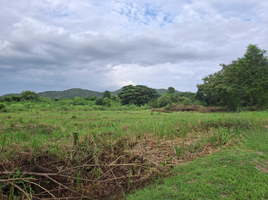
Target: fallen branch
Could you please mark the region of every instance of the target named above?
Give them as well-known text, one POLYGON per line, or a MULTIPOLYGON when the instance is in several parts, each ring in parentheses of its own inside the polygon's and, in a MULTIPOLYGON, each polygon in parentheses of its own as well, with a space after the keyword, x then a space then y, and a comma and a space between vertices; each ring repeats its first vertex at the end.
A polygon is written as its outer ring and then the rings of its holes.
MULTIPOLYGON (((30 200, 31 200, 31 199, 25 191, 15 184, 11 182, 6 182, 11 185, 12 185, 18 189, 20 191, 30 200)), ((13 197, 12 196, 12 198, 13 198, 13 197)))
POLYGON ((39 187, 49 194, 53 197, 56 198, 53 194, 46 189, 40 185, 34 182, 29 181, 25 180, 24 181, 29 183, 32 184, 33 184, 39 187))

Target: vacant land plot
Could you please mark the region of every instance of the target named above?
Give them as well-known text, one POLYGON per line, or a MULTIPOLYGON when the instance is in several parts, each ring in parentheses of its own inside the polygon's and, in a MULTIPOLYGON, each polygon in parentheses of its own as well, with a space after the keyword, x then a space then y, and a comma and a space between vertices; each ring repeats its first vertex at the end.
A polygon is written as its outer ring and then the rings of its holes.
MULTIPOLYGON (((211 169, 217 171, 217 167, 223 170, 227 169, 228 164, 220 164, 213 167, 209 160, 201 161, 195 161, 196 165, 187 165, 183 164, 201 157, 217 152, 214 156, 219 158, 223 149, 239 144, 255 132, 263 134, 268 129, 268 112, 215 113, 181 112, 165 113, 153 112, 149 110, 137 111, 56 111, 41 111, 33 110, 13 113, 0 113, 0 188, 1 198, 18 197, 39 199, 43 198, 82 199, 100 199, 121 198, 134 189, 143 187, 149 183, 159 181, 161 177, 166 177, 180 173, 186 173, 180 185, 187 181, 197 189, 201 180, 194 178, 189 178, 192 173, 197 173, 195 167, 200 166, 206 168, 211 165, 211 169), (179 166, 174 171, 173 166, 179 166)), ((167 186, 171 194, 159 194, 158 198, 179 198, 180 190, 171 184, 160 189, 164 191, 167 186)), ((254 160, 250 163, 262 173, 267 169, 267 163, 254 160)), ((265 198, 265 186, 260 184, 262 195, 258 197, 265 198)), ((127 198, 144 198, 143 194, 139 194, 127 198)), ((229 197, 233 194, 223 192, 222 197, 229 197)), ((266 152, 259 150, 261 156, 267 156, 266 152)), ((200 167, 198 173, 203 173, 204 169, 200 167)), ((256 179, 262 181, 267 180, 267 175, 265 179, 256 179)), ((216 182, 209 182, 213 186, 216 182)), ((228 170, 221 173, 229 173, 228 170)), ((190 197, 185 194, 185 198, 190 197)), ((218 197, 214 195, 210 198, 218 197)))

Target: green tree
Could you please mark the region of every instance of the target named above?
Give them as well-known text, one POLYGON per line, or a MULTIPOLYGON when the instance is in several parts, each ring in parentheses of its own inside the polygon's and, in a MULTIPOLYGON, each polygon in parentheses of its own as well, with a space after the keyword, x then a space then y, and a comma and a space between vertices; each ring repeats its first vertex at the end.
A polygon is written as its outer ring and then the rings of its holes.
POLYGON ((0 111, 6 110, 5 109, 5 105, 2 103, 0 103, 0 111))
POLYGON ((175 94, 175 89, 172 87, 168 87, 167 93, 171 94, 175 94))
POLYGON ((108 98, 108 97, 104 97, 106 98, 103 98, 103 106, 110 107, 111 105, 111 99, 108 98))
POLYGON ((111 94, 110 91, 106 90, 103 94, 102 99, 103 97, 103 99, 107 97, 109 100, 111 98, 111 94))
POLYGON ((20 98, 23 100, 36 100, 34 101, 39 100, 39 94, 36 94, 38 93, 31 91, 27 90, 20 93, 20 98))
POLYGON ((12 94, 11 97, 12 101, 16 101, 19 102, 20 100, 20 96, 14 95, 16 94, 12 94))
POLYGON ((10 96, 4 96, 3 98, 5 102, 11 102, 12 100, 10 96))
POLYGON ((140 85, 135 86, 129 85, 123 87, 121 92, 117 95, 120 99, 122 104, 125 105, 130 104, 134 104, 139 106, 143 105, 147 103, 151 100, 156 98, 159 96, 155 90, 146 86, 140 85))
POLYGON ((191 104, 191 99, 190 99, 186 97, 184 97, 183 104, 185 106, 187 106, 191 104))
POLYGON ((243 57, 238 59, 227 65, 221 63, 222 69, 216 73, 209 75, 203 79, 203 84, 197 85, 198 89, 196 96, 197 96, 198 100, 206 102, 207 105, 214 105, 225 106, 232 110, 236 110, 239 106, 256 106, 262 108, 267 107, 268 89, 268 60, 265 55, 266 51, 258 48, 257 45, 249 45, 243 57))
POLYGON ((167 106, 167 105, 172 103, 172 98, 171 94, 167 93, 165 94, 164 94, 160 97, 158 98, 157 103, 158 107, 163 107, 167 106))
POLYGON ((95 100, 95 104, 98 105, 103 105, 103 98, 99 98, 95 100))
POLYGON ((91 101, 96 101, 97 99, 97 97, 95 96, 91 96, 91 98, 90 96, 88 100, 91 101))

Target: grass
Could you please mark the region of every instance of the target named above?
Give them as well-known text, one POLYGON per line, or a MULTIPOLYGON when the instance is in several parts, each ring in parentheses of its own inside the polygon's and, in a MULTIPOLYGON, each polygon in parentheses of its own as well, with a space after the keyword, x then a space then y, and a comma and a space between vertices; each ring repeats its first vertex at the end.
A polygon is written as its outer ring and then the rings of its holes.
POLYGON ((31 108, 24 110, 17 109, 4 113, 0 113, 0 167, 0 171, 10 171, 9 176, 0 175, 6 185, 0 187, 0 191, 7 197, 13 189, 16 195, 22 195, 22 192, 7 183, 7 179, 18 177, 23 180, 11 182, 22 188, 28 188, 26 194, 33 195, 40 190, 33 187, 25 180, 27 174, 40 173, 35 175, 43 178, 40 184, 55 195, 63 195, 59 193, 53 193, 53 188, 59 188, 58 184, 47 186, 46 172, 63 173, 56 180, 68 186, 69 189, 73 188, 81 194, 90 194, 99 199, 101 194, 105 194, 105 198, 121 198, 123 193, 142 187, 150 182, 155 181, 154 185, 125 197, 129 199, 225 199, 267 198, 267 175, 263 172, 267 167, 267 123, 268 112, 214 113, 184 112, 163 113, 146 110, 89 110, 84 106, 56 107, 49 111, 46 105, 36 105, 31 108), (171 173, 176 175, 163 180, 158 177, 165 177, 171 173), (15 174, 19 172, 25 172, 24 176, 15 174), (209 154, 213 155, 203 157, 209 154))
POLYGON ((268 199, 268 193, 268 138, 267 129, 261 128, 258 129, 246 134, 246 139, 241 143, 231 148, 225 148, 218 152, 206 157, 197 159, 195 161, 180 165, 174 169, 176 171, 176 175, 158 182, 159 182, 126 197, 126 199, 130 199, 134 200, 141 199, 268 199))

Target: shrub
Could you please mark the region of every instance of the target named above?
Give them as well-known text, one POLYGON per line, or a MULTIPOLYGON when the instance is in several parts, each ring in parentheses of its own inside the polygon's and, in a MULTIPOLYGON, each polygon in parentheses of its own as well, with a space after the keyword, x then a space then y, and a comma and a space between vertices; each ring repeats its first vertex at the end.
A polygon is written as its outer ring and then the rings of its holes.
POLYGON ((11 102, 12 101, 11 97, 7 96, 4 96, 3 98, 5 102, 11 102))
POLYGON ((92 96, 87 99, 90 101, 96 101, 97 99, 97 97, 96 96, 92 96))
POLYGON ((157 100, 155 99, 151 100, 148 102, 148 107, 151 108, 157 108, 158 107, 157 102, 157 100))
POLYGON ((20 93, 20 98, 24 100, 36 100, 34 101, 39 100, 39 96, 40 98, 39 94, 36 94, 38 93, 31 91, 27 90, 20 93))
POLYGON ((0 104, 0 111, 2 111, 6 109, 5 105, 1 103, 0 104))
POLYGON ((184 96, 183 105, 186 106, 190 105, 191 101, 189 98, 185 97, 184 96))
POLYGON ((96 100, 95 103, 97 105, 101 105, 99 106, 103 105, 103 100, 104 99, 100 98, 96 100))
POLYGON ((162 96, 158 98, 157 103, 158 107, 164 107, 171 103, 171 95, 169 94, 166 94, 162 95, 162 96))
POLYGON ((103 106, 110 107, 111 105, 111 100, 107 97, 106 96, 103 100, 103 106))
POLYGON ((165 110, 171 110, 171 104, 168 104, 165 108, 165 110))

